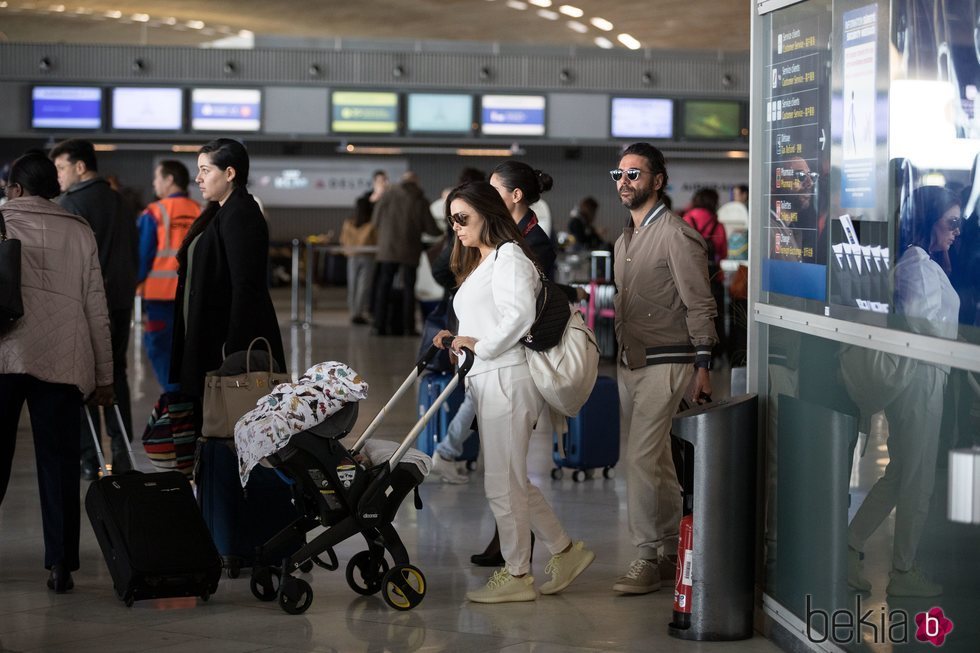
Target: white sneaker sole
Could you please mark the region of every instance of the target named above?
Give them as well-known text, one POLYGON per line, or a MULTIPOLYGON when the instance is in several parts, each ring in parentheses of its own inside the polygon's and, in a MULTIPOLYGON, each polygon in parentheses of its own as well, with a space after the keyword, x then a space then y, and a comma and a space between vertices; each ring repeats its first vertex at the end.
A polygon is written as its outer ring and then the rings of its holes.
POLYGON ((493 604, 511 602, 524 602, 533 601, 537 599, 538 594, 533 587, 529 587, 522 591, 504 595, 490 596, 481 596, 468 592, 465 598, 470 602, 488 604, 493 604))
POLYGON ((662 583, 644 586, 620 583, 617 582, 612 588, 614 591, 626 594, 646 594, 658 591, 662 587, 662 583))

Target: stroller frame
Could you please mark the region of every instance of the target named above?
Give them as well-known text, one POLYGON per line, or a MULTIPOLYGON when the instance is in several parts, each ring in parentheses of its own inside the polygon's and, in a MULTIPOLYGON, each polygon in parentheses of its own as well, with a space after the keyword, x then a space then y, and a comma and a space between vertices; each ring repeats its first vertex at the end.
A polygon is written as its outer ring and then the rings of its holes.
POLYGON ((392 523, 403 500, 412 491, 415 495, 415 508, 423 508, 417 487, 425 478, 414 463, 400 463, 403 456, 472 366, 473 352, 464 348, 457 372, 444 390, 409 432, 389 459, 367 468, 356 462, 357 455, 379 427, 394 405, 407 393, 439 350, 432 345, 405 380, 348 451, 339 441, 350 432, 356 421, 358 403, 349 404, 320 425, 292 436, 285 447, 265 459, 293 489, 294 501, 304 514, 256 549, 256 560, 262 560, 264 551, 280 549, 291 543, 306 542, 293 554, 285 558, 280 567, 253 566, 250 585, 253 595, 261 601, 278 600, 280 607, 289 614, 303 614, 312 603, 313 593, 308 581, 293 575, 298 571, 311 569, 310 562, 330 571, 340 568, 333 547, 359 533, 365 538, 367 549, 354 555, 347 564, 346 575, 349 586, 358 594, 369 595, 384 590, 382 596, 387 604, 396 610, 409 610, 422 602, 426 589, 425 577, 419 569, 411 564, 409 555, 392 523), (307 534, 319 526, 327 529, 306 543, 307 534), (387 551, 395 565, 390 568, 385 557, 387 551))

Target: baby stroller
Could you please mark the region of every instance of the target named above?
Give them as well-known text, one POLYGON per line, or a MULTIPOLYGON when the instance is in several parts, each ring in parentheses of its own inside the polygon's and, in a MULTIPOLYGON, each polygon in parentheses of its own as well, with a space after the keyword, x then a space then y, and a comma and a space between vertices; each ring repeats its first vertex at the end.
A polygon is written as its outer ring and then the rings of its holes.
POLYGON ((402 501, 410 492, 414 492, 416 509, 422 508, 417 486, 423 481, 428 468, 409 460, 412 456, 411 446, 426 424, 465 376, 473 362, 473 353, 465 349, 457 373, 443 392, 387 459, 368 466, 361 464, 360 455, 392 406, 408 391, 438 351, 434 346, 428 350, 393 396, 348 451, 339 440, 350 432, 357 419, 358 403, 349 403, 321 424, 292 436, 284 447, 262 460, 262 464, 270 466, 292 487, 295 504, 302 515, 256 550, 256 560, 262 560, 264 550, 283 550, 289 543, 301 544, 310 531, 322 527, 327 528, 283 561, 281 567, 257 566, 252 570, 251 591, 260 601, 277 601, 286 613, 301 614, 312 604, 313 593, 309 582, 292 575, 311 563, 328 570, 337 570, 340 564, 332 547, 359 533, 365 538, 367 548, 350 558, 346 570, 347 583, 356 592, 366 596, 381 591, 386 604, 397 610, 409 610, 422 602, 426 591, 425 576, 410 561, 409 556, 392 523, 402 501), (391 568, 385 556, 386 551, 395 565, 391 568))

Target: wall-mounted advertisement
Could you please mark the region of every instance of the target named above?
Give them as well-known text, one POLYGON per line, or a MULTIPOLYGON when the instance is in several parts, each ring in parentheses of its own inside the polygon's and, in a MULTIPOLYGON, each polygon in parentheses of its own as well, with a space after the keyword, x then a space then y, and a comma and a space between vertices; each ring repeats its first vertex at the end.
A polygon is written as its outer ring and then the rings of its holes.
POLYGON ((407 104, 407 128, 409 132, 417 133, 468 134, 473 131, 473 95, 463 94, 409 93, 407 104))
POLYGON ((97 87, 73 87, 35 86, 32 90, 32 112, 31 127, 37 129, 90 129, 94 130, 102 128, 102 89, 97 87))
POLYGON ((284 157, 255 157, 251 160, 249 192, 260 198, 266 207, 333 207, 351 209, 360 195, 372 188, 373 172, 382 168, 391 179, 399 179, 408 169, 407 159, 387 156, 383 160, 377 159, 345 156, 331 159, 290 158, 284 157))
POLYGON ((545 136, 545 119, 546 97, 538 95, 531 96, 515 95, 484 95, 482 99, 481 122, 481 132, 485 135, 514 136, 545 136))
POLYGON ((841 178, 841 207, 873 209, 875 205, 876 165, 876 60, 877 8, 875 3, 843 14, 843 75, 842 116, 843 120, 841 178))
POLYGON ((381 92, 335 91, 331 97, 331 132, 342 133, 394 134, 398 131, 399 98, 397 93, 381 92))
POLYGON ((183 91, 179 88, 160 88, 135 87, 131 88, 115 88, 112 92, 112 130, 142 130, 177 131, 183 128, 183 91))
POLYGON ((192 90, 191 128, 196 131, 259 132, 261 125, 261 92, 256 89, 200 88, 192 90))
POLYGON ((613 138, 634 138, 669 139, 673 137, 673 101, 669 99, 655 98, 635 98, 613 97, 611 108, 611 127, 610 132, 613 138))

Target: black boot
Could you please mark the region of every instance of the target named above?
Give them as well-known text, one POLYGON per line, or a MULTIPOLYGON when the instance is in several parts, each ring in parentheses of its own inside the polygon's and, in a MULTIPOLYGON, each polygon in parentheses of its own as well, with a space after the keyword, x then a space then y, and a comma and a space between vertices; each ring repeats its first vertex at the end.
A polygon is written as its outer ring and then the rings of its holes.
MULTIPOLYGON (((502 567, 505 563, 500 550, 499 539, 499 532, 496 528, 494 535, 483 553, 471 555, 471 563, 478 566, 489 567, 502 567)), ((535 540, 533 531, 531 534, 531 554, 530 561, 533 562, 533 551, 535 540)))
POLYGON ((48 588, 53 590, 58 594, 63 594, 72 589, 74 585, 71 574, 63 564, 56 564, 51 567, 49 578, 47 582, 48 588))

